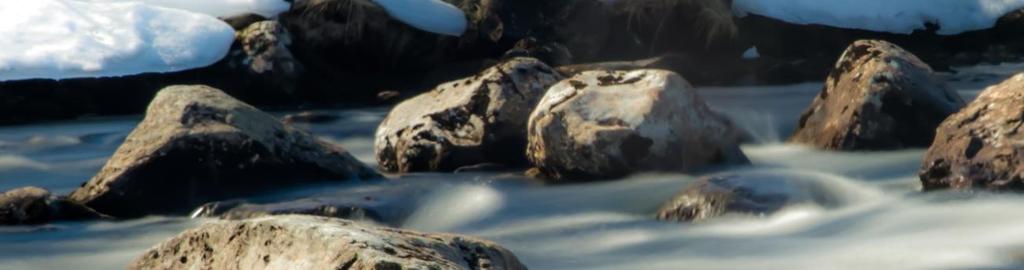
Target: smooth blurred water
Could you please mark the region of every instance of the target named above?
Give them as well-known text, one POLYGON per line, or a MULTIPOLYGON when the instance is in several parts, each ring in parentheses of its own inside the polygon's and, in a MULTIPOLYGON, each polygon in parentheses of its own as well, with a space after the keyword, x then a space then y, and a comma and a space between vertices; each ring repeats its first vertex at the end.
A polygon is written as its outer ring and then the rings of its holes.
MULTIPOLYGON (((879 152, 837 153, 784 144, 799 116, 820 89, 820 82, 785 86, 700 89, 700 93, 716 110, 726 115, 751 135, 753 141, 742 148, 754 164, 716 171, 757 179, 799 179, 817 188, 802 190, 835 203, 794 205, 769 216, 732 215, 694 224, 654 222, 654 211, 697 176, 645 173, 616 181, 570 185, 546 186, 509 173, 411 174, 387 182, 325 184, 284 190, 252 199, 264 202, 309 197, 351 196, 357 191, 417 189, 418 197, 410 197, 402 208, 413 212, 401 227, 429 231, 463 233, 492 239, 514 251, 532 269, 1024 269, 1024 211, 1017 210, 1024 202, 1024 195, 921 193, 916 175, 924 149, 879 152)), ((0 228, 0 269, 119 269, 150 246, 204 221, 178 217, 151 217, 118 222, 58 223, 44 226, 0 228)), ((0 190, 33 184, 61 193, 70 192, 97 171, 140 118, 129 117, 0 128, 0 190)), ((308 126, 318 136, 345 146, 364 162, 373 163, 372 133, 388 109, 338 111, 340 121, 308 126)), ((974 67, 948 77, 950 84, 966 98, 1024 68, 1024 64, 974 67)))

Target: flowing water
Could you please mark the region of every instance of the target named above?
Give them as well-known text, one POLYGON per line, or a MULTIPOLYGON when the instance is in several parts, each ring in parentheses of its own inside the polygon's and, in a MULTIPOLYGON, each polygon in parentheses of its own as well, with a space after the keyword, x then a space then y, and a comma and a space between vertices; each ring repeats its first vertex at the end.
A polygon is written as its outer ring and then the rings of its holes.
MULTIPOLYGON (((382 182, 328 184, 284 190, 259 197, 266 202, 315 196, 345 196, 356 190, 421 189, 420 195, 401 204, 412 214, 400 226, 419 230, 463 233, 491 239, 511 249, 532 269, 1024 269, 1024 212, 1016 209, 1024 204, 1024 195, 1006 194, 921 193, 916 175, 924 149, 878 152, 844 153, 825 152, 782 143, 793 130, 800 113, 820 90, 821 82, 786 86, 701 88, 699 93, 718 111, 726 114, 754 138, 742 148, 754 165, 723 168, 716 173, 730 173, 756 179, 799 179, 824 187, 806 191, 836 203, 827 204, 798 204, 766 216, 731 215, 691 225, 653 221, 653 212, 695 177, 681 174, 645 174, 608 182, 552 186, 544 186, 511 173, 413 174, 382 182)), ((63 222, 43 226, 0 228, 0 269, 119 269, 148 247, 207 220, 156 216, 116 222, 63 222)), ((126 117, 0 128, 0 191, 27 185, 43 186, 57 193, 69 193, 98 170, 140 118, 126 117)), ((387 108, 339 111, 342 120, 309 127, 318 136, 345 146, 364 162, 373 163, 372 134, 387 108)), ((966 98, 971 99, 982 89, 1024 69, 1020 64, 964 68, 946 78, 966 98)))

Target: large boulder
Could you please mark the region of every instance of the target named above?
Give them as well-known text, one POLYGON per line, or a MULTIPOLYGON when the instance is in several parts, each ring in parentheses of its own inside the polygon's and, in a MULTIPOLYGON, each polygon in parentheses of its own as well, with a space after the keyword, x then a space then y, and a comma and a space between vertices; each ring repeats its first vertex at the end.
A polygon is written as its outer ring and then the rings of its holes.
POLYGON ((62 197, 55 196, 45 189, 34 187, 24 187, 0 193, 0 225, 25 225, 40 224, 52 221, 65 220, 74 220, 98 218, 102 218, 102 215, 84 206, 69 201, 62 197))
POLYGON ((216 89, 204 86, 173 86, 160 91, 150 105, 145 118, 128 136, 100 172, 68 197, 72 200, 89 206, 100 212, 118 217, 133 217, 149 214, 182 212, 210 201, 312 181, 379 178, 377 173, 357 160, 341 147, 321 141, 306 133, 282 124, 275 118, 233 98, 216 89))
POLYGON ((789 141, 831 150, 878 150, 928 146, 934 136, 934 130, 946 117, 963 107, 965 103, 961 97, 935 76, 931 68, 912 54, 893 44, 884 41, 864 40, 853 43, 839 60, 826 81, 823 89, 810 106, 801 116, 797 129, 789 141))
POLYGON ((938 128, 933 144, 925 155, 920 173, 920 180, 925 191, 946 189, 963 190, 976 189, 998 191, 1024 191, 1024 146, 1019 142, 1024 141, 1024 81, 1024 74, 1019 74, 999 84, 988 88, 964 109, 945 120, 938 128))
POLYGON ((239 221, 219 221, 208 223, 187 231, 154 247, 134 260, 127 269, 370 269, 453 269, 476 270, 511 270, 526 269, 510 251, 490 242, 465 236, 442 234, 428 234, 411 231, 378 227, 337 219, 307 216, 276 216, 239 221))
POLYGON ((726 215, 769 215, 790 206, 802 204, 831 207, 844 203, 844 199, 828 193, 828 183, 796 175, 756 174, 754 175, 717 175, 702 177, 685 188, 659 209, 656 216, 659 220, 683 222, 696 222, 726 215))
POLYGON ((660 70, 638 70, 634 71, 587 71, 552 86, 532 114, 529 119, 527 156, 543 177, 559 181, 618 177, 638 171, 674 171, 691 172, 707 165, 746 163, 747 159, 738 147, 739 133, 725 118, 711 111, 687 81, 672 72, 660 70))
POLYGON ((450 171, 463 166, 484 163, 526 164, 523 152, 526 141, 526 126, 530 112, 544 94, 547 88, 560 80, 561 76, 542 62, 531 58, 514 58, 486 70, 475 76, 443 84, 431 91, 407 100, 396 106, 380 125, 376 132, 375 147, 376 158, 382 170, 394 172, 427 171, 450 171))

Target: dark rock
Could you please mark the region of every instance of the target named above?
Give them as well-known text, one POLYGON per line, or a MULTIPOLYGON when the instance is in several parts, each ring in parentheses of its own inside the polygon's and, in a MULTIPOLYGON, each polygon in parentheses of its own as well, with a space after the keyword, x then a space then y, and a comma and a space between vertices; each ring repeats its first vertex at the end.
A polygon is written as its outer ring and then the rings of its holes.
POLYGON ((172 86, 161 91, 150 105, 145 118, 126 139, 99 173, 69 196, 70 200, 89 206, 102 213, 120 217, 135 217, 149 214, 176 213, 186 211, 206 202, 313 181, 378 178, 378 174, 357 160, 341 147, 321 141, 306 133, 282 124, 275 118, 235 99, 216 89, 203 86, 172 86))
POLYGON ((406 186, 396 186, 387 185, 367 187, 348 188, 341 192, 330 194, 317 195, 313 197, 287 201, 266 203, 252 203, 242 200, 232 200, 203 204, 192 213, 192 217, 217 217, 223 219, 236 220, 275 215, 299 214, 339 218, 362 221, 368 221, 393 226, 399 226, 410 215, 415 211, 416 202, 425 194, 430 194, 423 189, 406 186))
POLYGON ((822 91, 802 115, 795 134, 789 141, 831 150, 878 150, 928 146, 934 137, 934 130, 946 117, 963 107, 965 103, 961 97, 935 76, 931 68, 912 54, 893 44, 882 41, 857 41, 848 48, 829 76, 822 91))
POLYGON ((236 31, 240 31, 246 28, 252 24, 257 22, 266 21, 267 19, 266 17, 256 14, 249 13, 226 18, 222 19, 231 26, 236 31))
POLYGON ((515 46, 504 55, 505 59, 510 59, 518 57, 528 57, 535 58, 543 62, 553 66, 566 65, 572 62, 573 57, 568 48, 561 44, 552 42, 543 43, 534 38, 528 38, 518 41, 515 46))
POLYGON ((675 171, 690 172, 711 165, 748 163, 747 159, 738 147, 739 133, 725 118, 711 111, 688 82, 675 73, 661 70, 637 70, 628 72, 620 71, 596 71, 584 72, 552 86, 532 114, 529 121, 527 155, 534 166, 552 181, 565 181, 614 178, 641 171, 675 171))
POLYGON ((400 92, 396 91, 382 91, 377 94, 377 101, 386 104, 391 104, 400 102, 402 94, 400 92))
POLYGON ((290 35, 287 31, 279 22, 271 20, 253 23, 237 33, 237 39, 241 46, 241 51, 236 50, 234 65, 243 66, 250 76, 250 80, 258 80, 259 84, 275 86, 271 88, 281 91, 280 96, 291 96, 295 94, 296 86, 304 68, 293 56, 288 47, 292 43, 290 35))
POLYGON ((63 220, 75 220, 104 218, 104 216, 82 205, 68 201, 64 198, 52 195, 49 191, 36 187, 24 187, 0 193, 0 225, 31 225, 63 220))
POLYGON ((1024 191, 1024 147, 1020 143, 1024 138, 1024 84, 1024 74, 1019 74, 999 84, 988 88, 972 102, 960 111, 946 119, 938 128, 933 144, 925 155, 919 176, 925 191, 948 189, 959 190, 1024 191))
POLYGON ((305 216, 275 216, 239 221, 219 221, 208 223, 187 231, 151 249, 138 257, 129 265, 128 269, 289 269, 294 268, 317 269, 466 269, 515 270, 526 269, 510 251, 491 242, 466 236, 443 234, 431 234, 372 226, 339 219, 305 216))
POLYGON ((842 201, 838 198, 831 198, 821 191, 826 187, 819 183, 797 178, 790 178, 785 176, 757 177, 730 175, 702 177, 687 187, 659 209, 657 216, 658 220, 675 221, 700 221, 728 214, 765 215, 774 213, 788 206, 799 204, 808 204, 819 205, 828 207, 837 205, 842 201))
POLYGON ((308 124, 320 124, 332 122, 336 121, 341 118, 335 114, 327 112, 307 111, 293 114, 288 114, 281 119, 284 124, 297 124, 301 123, 308 124))
POLYGON ((557 72, 538 60, 529 58, 516 58, 488 69, 473 77, 442 84, 431 91, 405 101, 394 108, 381 124, 376 133, 375 152, 381 170, 393 172, 432 171, 451 171, 462 166, 488 162, 510 164, 525 164, 523 151, 526 140, 525 128, 530 112, 549 86, 561 79, 557 72))

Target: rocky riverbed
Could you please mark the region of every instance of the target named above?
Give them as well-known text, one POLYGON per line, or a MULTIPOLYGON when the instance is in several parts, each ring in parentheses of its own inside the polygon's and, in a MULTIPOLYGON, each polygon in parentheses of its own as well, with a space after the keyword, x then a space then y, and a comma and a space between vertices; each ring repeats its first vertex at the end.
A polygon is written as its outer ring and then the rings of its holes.
MULTIPOLYGON (((387 181, 326 182, 286 187, 240 198, 251 205, 308 201, 371 208, 376 218, 362 220, 418 231, 456 233, 487 239, 510 250, 523 264, 532 269, 657 269, 818 268, 849 269, 878 268, 978 268, 1011 269, 1021 266, 1021 238, 1015 236, 1024 217, 1014 210, 1024 199, 1016 194, 922 192, 917 174, 925 152, 923 148, 866 152, 830 152, 783 142, 796 129, 800 115, 822 88, 821 82, 769 87, 699 87, 696 94, 750 137, 740 147, 752 163, 713 169, 707 173, 734 176, 771 185, 742 185, 761 194, 804 198, 760 214, 730 213, 691 224, 657 221, 656 211, 702 173, 642 173, 611 181, 555 185, 546 185, 515 170, 490 172, 468 171, 453 173, 425 172, 389 176, 387 181)), ((12 269, 121 269, 155 245, 190 228, 199 228, 217 219, 179 215, 152 215, 138 219, 53 222, 45 225, 0 227, 0 265, 12 269)), ((135 116, 0 128, 0 189, 5 190, 28 185, 42 186, 56 194, 67 194, 96 173, 142 118, 135 116)), ((324 141, 343 145, 357 160, 374 165, 373 134, 390 108, 325 111, 334 120, 295 124, 324 141)), ((939 73, 938 77, 969 102, 985 87, 1003 81, 1024 65, 963 67, 958 74, 939 73)))

